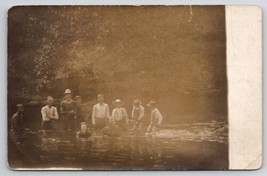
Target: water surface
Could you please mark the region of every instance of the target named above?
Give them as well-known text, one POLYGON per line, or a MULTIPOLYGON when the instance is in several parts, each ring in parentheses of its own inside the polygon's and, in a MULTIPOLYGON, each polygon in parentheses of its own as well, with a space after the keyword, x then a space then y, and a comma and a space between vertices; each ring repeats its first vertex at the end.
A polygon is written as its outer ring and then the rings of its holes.
POLYGON ((150 136, 143 133, 139 134, 129 133, 124 134, 119 138, 114 138, 104 139, 99 133, 86 140, 76 140, 74 132, 66 132, 59 130, 53 132, 44 137, 40 131, 27 129, 22 135, 10 135, 9 146, 9 162, 11 166, 22 168, 37 168, 62 167, 79 168, 87 170, 126 170, 170 170, 203 169, 226 169, 228 166, 228 134, 227 125, 222 122, 213 121, 204 123, 196 123, 176 125, 165 125, 156 136, 150 136))

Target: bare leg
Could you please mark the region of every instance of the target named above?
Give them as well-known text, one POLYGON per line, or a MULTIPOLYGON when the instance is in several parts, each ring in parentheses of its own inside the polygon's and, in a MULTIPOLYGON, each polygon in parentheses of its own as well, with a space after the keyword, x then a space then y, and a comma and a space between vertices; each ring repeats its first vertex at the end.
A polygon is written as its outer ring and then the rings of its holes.
POLYGON ((146 133, 150 133, 152 130, 152 124, 150 124, 147 129, 146 132, 146 133))
POLYGON ((157 129, 154 125, 152 128, 152 135, 155 135, 156 133, 157 129))

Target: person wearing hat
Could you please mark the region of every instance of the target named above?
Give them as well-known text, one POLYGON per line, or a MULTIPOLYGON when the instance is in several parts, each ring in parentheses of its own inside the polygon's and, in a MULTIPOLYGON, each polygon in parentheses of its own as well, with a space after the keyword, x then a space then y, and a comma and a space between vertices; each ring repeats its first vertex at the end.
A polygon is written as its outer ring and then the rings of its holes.
POLYGON ((151 111, 151 120, 146 132, 146 134, 150 134, 155 135, 156 131, 158 131, 160 126, 162 123, 163 117, 160 112, 158 108, 156 106, 156 102, 154 101, 150 101, 147 105, 148 107, 151 111))
POLYGON ((72 100, 72 94, 70 89, 66 89, 64 95, 64 99, 60 104, 60 112, 63 118, 63 130, 67 130, 65 131, 71 130, 75 130, 75 124, 76 106, 75 101, 72 100))
POLYGON ((92 123, 96 130, 102 129, 101 130, 105 127, 110 116, 109 108, 108 104, 104 103, 104 96, 103 94, 99 94, 98 93, 97 98, 98 103, 93 106, 92 117, 92 123))
POLYGON ((133 107, 131 115, 132 119, 134 123, 134 131, 140 131, 142 126, 142 123, 144 115, 144 107, 140 104, 142 104, 140 100, 136 99, 135 101, 134 99, 133 106, 133 107))
POLYGON ((127 129, 128 121, 128 116, 125 108, 122 107, 122 103, 123 104, 121 100, 119 99, 117 99, 112 103, 116 106, 115 107, 112 112, 112 117, 116 125, 121 129, 127 129))
POLYGON ((48 96, 47 99, 47 105, 43 107, 42 107, 41 111, 42 119, 42 124, 41 122, 42 129, 45 135, 45 131, 48 130, 52 130, 54 129, 53 124, 53 120, 57 120, 59 118, 58 116, 58 112, 56 107, 52 106, 54 101, 53 97, 52 96, 48 96))
POLYGON ((17 133, 19 133, 23 131, 24 129, 24 116, 23 118, 24 106, 21 104, 17 104, 17 112, 12 116, 11 121, 11 131, 17 133))

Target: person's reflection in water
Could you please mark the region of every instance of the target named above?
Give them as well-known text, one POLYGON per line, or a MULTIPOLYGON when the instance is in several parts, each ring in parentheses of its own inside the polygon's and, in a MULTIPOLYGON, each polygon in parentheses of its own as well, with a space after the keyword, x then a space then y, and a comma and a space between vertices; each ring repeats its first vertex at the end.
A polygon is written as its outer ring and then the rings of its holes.
POLYGON ((55 139, 45 137, 47 136, 42 136, 44 137, 41 137, 41 148, 46 148, 57 143, 57 140, 55 139))
POLYGON ((39 160, 46 162, 47 162, 47 160, 51 161, 55 161, 57 158, 58 153, 59 149, 57 143, 57 139, 47 138, 47 136, 42 135, 41 137, 41 141, 38 147, 40 149, 39 154, 39 160))
POLYGON ((108 123, 108 124, 102 131, 103 138, 116 138, 120 136, 120 133, 119 128, 111 119, 108 123))
POLYGON ((157 161, 161 159, 161 151, 159 146, 159 142, 160 142, 157 138, 156 136, 146 136, 147 146, 148 153, 150 157, 150 159, 154 159, 156 162, 157 164, 157 161))
POLYGON ((143 149, 143 144, 145 143, 142 143, 142 138, 139 136, 134 137, 130 142, 131 156, 134 160, 140 161, 138 160, 144 160, 143 155, 144 154, 143 149))
POLYGON ((113 162, 111 163, 114 164, 116 162, 117 158, 116 159, 117 153, 115 149, 116 148, 115 145, 116 141, 117 143, 116 138, 107 137, 106 140, 107 138, 106 143, 107 141, 106 146, 106 151, 104 155, 102 156, 104 156, 104 160, 109 162, 113 162))
POLYGON ((86 125, 84 124, 81 125, 81 130, 77 133, 76 138, 74 149, 72 151, 77 158, 78 159, 82 161, 80 162, 87 162, 89 161, 87 160, 92 158, 91 152, 92 154, 92 141, 91 134, 88 130, 86 125))

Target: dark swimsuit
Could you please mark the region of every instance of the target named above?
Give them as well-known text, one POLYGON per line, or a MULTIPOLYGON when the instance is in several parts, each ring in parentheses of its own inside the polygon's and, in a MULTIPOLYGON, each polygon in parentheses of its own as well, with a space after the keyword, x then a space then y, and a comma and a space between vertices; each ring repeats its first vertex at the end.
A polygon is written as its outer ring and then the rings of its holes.
POLYGON ((79 139, 80 138, 86 138, 90 137, 91 133, 88 131, 85 132, 87 133, 82 133, 80 130, 77 135, 79 139))

